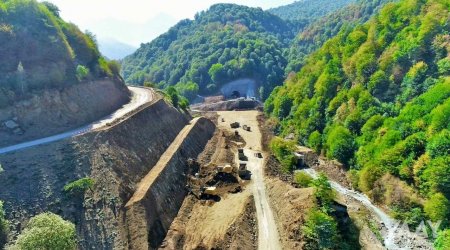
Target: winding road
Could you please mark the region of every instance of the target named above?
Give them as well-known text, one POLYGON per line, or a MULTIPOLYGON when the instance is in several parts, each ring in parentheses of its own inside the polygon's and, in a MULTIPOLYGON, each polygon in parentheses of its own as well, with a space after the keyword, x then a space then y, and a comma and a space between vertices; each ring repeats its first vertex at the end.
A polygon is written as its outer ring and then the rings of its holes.
POLYGON ((258 223, 258 250, 278 250, 282 249, 280 242, 280 238, 272 209, 269 202, 269 198, 266 192, 266 188, 264 180, 264 163, 263 159, 256 157, 254 153, 262 152, 262 145, 261 138, 262 138, 257 119, 258 111, 221 111, 216 113, 219 115, 219 121, 223 118, 225 122, 219 122, 220 126, 234 133, 234 129, 229 129, 229 124, 232 122, 239 122, 241 126, 245 125, 250 126, 251 131, 244 131, 242 127, 237 130, 244 139, 246 143, 244 150, 245 155, 248 157, 247 167, 251 174, 251 182, 249 187, 254 198, 256 209, 256 214, 258 223))
MULTIPOLYGON (((344 187, 338 183, 334 181, 330 180, 330 183, 333 189, 345 196, 351 197, 358 201, 362 204, 370 211, 377 216, 379 220, 383 223, 387 230, 384 235, 384 243, 385 247, 389 250, 404 250, 420 248, 421 249, 433 249, 430 243, 426 241, 426 239, 422 237, 401 227, 400 222, 393 219, 381 209, 374 205, 371 201, 366 195, 356 191, 348 189, 344 187)), ((318 173, 312 168, 301 170, 303 171, 315 179, 318 178, 318 173)))
POLYGON ((102 128, 108 126, 108 124, 122 117, 146 103, 152 101, 154 97, 153 91, 149 89, 137 87, 128 87, 132 94, 131 101, 127 104, 124 105, 119 109, 110 115, 99 120, 79 128, 70 131, 55 135, 31 141, 9 146, 0 149, 0 155, 11 152, 16 151, 35 146, 57 141, 70 137, 72 137, 86 133, 90 131, 102 128))

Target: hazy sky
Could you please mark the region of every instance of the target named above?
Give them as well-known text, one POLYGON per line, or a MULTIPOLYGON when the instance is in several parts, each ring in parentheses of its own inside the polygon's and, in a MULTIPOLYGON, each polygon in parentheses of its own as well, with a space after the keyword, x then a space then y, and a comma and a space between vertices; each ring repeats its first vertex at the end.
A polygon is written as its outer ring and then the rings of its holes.
POLYGON ((99 39, 110 38, 136 46, 144 42, 148 42, 175 24, 180 20, 186 18, 193 18, 196 12, 206 9, 213 4, 223 2, 240 4, 255 7, 261 7, 264 9, 280 6, 294 2, 296 0, 124 0, 48 0, 58 6, 61 11, 61 15, 66 21, 70 21, 76 24, 83 30, 87 29, 96 34, 99 39))

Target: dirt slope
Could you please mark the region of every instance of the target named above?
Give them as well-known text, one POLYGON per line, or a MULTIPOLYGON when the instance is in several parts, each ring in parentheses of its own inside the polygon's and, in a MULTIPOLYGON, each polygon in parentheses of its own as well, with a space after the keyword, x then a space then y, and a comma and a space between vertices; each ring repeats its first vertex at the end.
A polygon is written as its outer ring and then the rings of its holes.
POLYGON ((48 90, 33 96, 28 100, 17 102, 6 108, 0 109, 0 143, 0 147, 11 145, 44 137, 56 134, 76 128, 99 119, 115 111, 130 100, 130 94, 127 88, 121 83, 108 80, 104 80, 87 83, 78 84, 62 90, 48 90))

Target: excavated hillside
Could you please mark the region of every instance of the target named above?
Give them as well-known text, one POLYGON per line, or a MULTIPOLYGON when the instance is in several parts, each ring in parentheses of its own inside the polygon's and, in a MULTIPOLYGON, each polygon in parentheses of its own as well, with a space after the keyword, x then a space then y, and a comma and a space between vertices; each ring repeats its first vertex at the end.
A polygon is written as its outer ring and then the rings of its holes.
POLYGON ((0 109, 0 147, 11 145, 56 134, 73 129, 96 120, 109 114, 116 110, 130 100, 130 93, 124 84, 117 80, 105 80, 96 81, 73 85, 60 90, 55 88, 44 90, 31 96, 28 99, 16 102, 6 107, 0 109))
MULTIPOLYGON (((148 174, 185 126, 189 124, 190 117, 172 107, 159 97, 143 106, 127 118, 108 128, 94 131, 72 138, 19 151, 0 155, 0 162, 5 170, 0 176, 1 187, 0 192, 0 200, 5 201, 6 214, 12 225, 11 242, 24 227, 29 218, 45 211, 52 211, 76 223, 80 249, 127 249, 130 245, 124 206, 131 198, 142 178, 148 174), (91 177, 95 182, 94 187, 85 193, 84 198, 66 195, 63 191, 63 185, 87 176, 91 177)), ((214 130, 214 125, 203 121, 201 126, 194 126, 195 133, 185 140, 180 150, 195 146, 193 152, 177 152, 174 171, 185 168, 187 157, 200 151, 214 130)), ((150 188, 155 195, 155 199, 167 201, 168 209, 177 210, 177 199, 180 205, 184 198, 182 190, 170 189, 163 192, 155 188, 150 188)), ((179 180, 166 175, 164 180, 169 186, 179 180)), ((159 214, 155 220, 171 221, 172 217, 159 214)))

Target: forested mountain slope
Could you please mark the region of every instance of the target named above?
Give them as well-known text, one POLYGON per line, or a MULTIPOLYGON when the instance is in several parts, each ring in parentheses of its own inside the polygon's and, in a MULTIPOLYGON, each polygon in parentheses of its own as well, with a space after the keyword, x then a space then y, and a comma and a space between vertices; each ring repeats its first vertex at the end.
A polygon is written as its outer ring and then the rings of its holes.
POLYGON ((295 133, 299 142, 340 161, 350 168, 353 185, 370 195, 376 201, 386 204, 392 208, 395 215, 415 226, 425 217, 435 221, 443 220, 444 227, 449 225, 450 211, 450 73, 450 45, 449 24, 450 2, 446 0, 404 0, 397 3, 388 3, 375 17, 351 30, 343 30, 309 57, 300 72, 290 77, 282 87, 277 87, 265 103, 265 110, 280 121, 280 135, 295 133), (401 179, 400 183, 392 184, 395 179, 401 179))
POLYGON ((40 90, 50 88, 58 88, 77 83, 86 79, 93 79, 108 76, 118 75, 118 65, 108 64, 99 53, 94 37, 90 34, 84 34, 73 24, 66 22, 59 17, 59 9, 49 2, 39 3, 34 0, 0 0, 0 107, 9 103, 35 90, 40 90))
POLYGON ((282 6, 275 8, 270 9, 267 11, 286 20, 293 20, 303 22, 310 23, 315 20, 322 16, 326 15, 343 7, 355 1, 356 0, 300 0, 288 5, 282 6))
MULTIPOLYGON (((298 66, 305 56, 321 45, 326 39, 336 34, 344 23, 354 24, 368 19, 374 12, 378 6, 389 0, 370 1, 366 0, 360 0, 351 8, 347 8, 337 14, 319 18, 325 14, 321 9, 309 8, 308 18, 294 21, 287 21, 260 9, 230 4, 218 4, 196 15, 195 20, 184 20, 150 43, 142 45, 136 52, 123 60, 123 75, 128 83, 141 84, 145 82, 151 82, 162 88, 174 85, 178 91, 191 99, 198 93, 203 94, 215 94, 224 83, 241 78, 254 78, 260 87, 258 96, 265 99, 274 87, 282 83, 287 73, 292 70, 286 70, 288 64, 294 66, 287 69, 298 66), (293 40, 303 29, 310 30, 309 37, 303 35, 291 46, 293 40), (338 20, 343 16, 350 15, 355 16, 347 22, 338 20)), ((318 1, 312 5, 320 3, 325 7, 327 1, 318 1)), ((348 4, 354 1, 341 1, 340 5, 348 4)), ((302 16, 303 10, 297 12, 297 16, 302 16)))
POLYGON ((285 67, 287 62, 282 53, 283 49, 294 36, 294 25, 260 9, 252 8, 230 4, 213 5, 209 10, 197 14, 194 20, 185 20, 180 22, 166 33, 149 43, 142 46, 133 54, 123 59, 123 75, 127 82, 142 84, 146 81, 156 83, 161 87, 183 83, 188 85, 194 82, 202 94, 214 93, 222 83, 242 77, 254 78, 269 89, 282 81, 285 67))
POLYGON ((371 16, 378 12, 383 5, 389 2, 393 2, 393 0, 357 0, 342 8, 330 13, 327 15, 313 22, 300 31, 300 32, 291 43, 288 54, 288 65, 285 70, 287 74, 293 71, 298 71, 304 63, 307 56, 319 48, 329 39, 336 35, 344 27, 351 30, 356 25, 366 22, 371 16))

